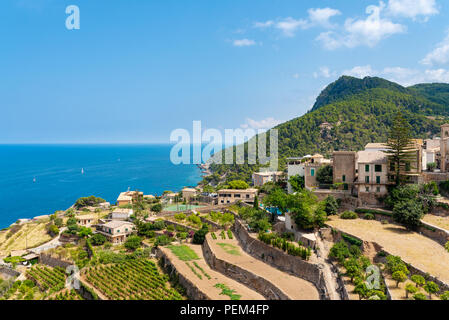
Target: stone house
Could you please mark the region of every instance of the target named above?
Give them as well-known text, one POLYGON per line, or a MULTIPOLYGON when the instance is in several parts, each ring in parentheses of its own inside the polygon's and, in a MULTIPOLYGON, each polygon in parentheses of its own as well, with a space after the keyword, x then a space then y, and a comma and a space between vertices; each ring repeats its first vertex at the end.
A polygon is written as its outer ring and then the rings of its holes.
POLYGON ((104 235, 111 243, 116 244, 124 242, 130 234, 134 232, 135 228, 134 224, 124 221, 112 221, 97 226, 97 233, 104 235))
POLYGON ((251 188, 249 189, 245 189, 241 190, 235 189, 227 189, 219 190, 218 193, 218 204, 231 204, 235 203, 239 201, 250 203, 254 203, 254 201, 258 191, 259 190, 251 188))

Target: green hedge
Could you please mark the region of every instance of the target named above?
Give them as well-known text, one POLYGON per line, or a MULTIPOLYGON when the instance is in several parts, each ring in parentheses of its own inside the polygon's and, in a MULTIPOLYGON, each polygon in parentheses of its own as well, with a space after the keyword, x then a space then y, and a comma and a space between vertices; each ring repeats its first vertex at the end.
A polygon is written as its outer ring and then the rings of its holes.
POLYGON ((342 238, 347 242, 353 245, 355 245, 359 247, 362 246, 363 242, 362 241, 345 234, 342 233, 342 238))
POLYGON ((382 211, 373 209, 355 209, 355 212, 359 214, 375 214, 391 217, 394 215, 391 213, 382 211))

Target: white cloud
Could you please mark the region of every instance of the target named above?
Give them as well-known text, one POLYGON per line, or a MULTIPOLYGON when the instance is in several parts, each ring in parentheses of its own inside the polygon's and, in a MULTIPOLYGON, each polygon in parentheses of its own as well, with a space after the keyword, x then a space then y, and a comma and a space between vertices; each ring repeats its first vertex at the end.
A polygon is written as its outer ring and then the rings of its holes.
POLYGON ((274 21, 270 20, 269 21, 263 22, 255 22, 253 26, 255 27, 253 28, 262 28, 260 29, 271 27, 274 23, 274 21))
POLYGON ((357 66, 349 70, 345 70, 342 74, 359 78, 363 78, 368 76, 372 76, 375 72, 370 65, 365 65, 367 66, 357 66))
POLYGON ((423 17, 425 21, 431 16, 439 13, 435 0, 389 0, 388 3, 387 10, 386 10, 389 15, 408 18, 415 20, 419 17, 423 17))
POLYGON ((266 29, 272 27, 281 31, 285 36, 289 37, 293 37, 298 29, 307 29, 312 27, 319 26, 326 28, 331 28, 335 27, 330 21, 331 18, 341 14, 340 10, 329 8, 312 8, 308 10, 308 19, 295 19, 291 17, 275 20, 277 21, 270 20, 263 22, 255 22, 253 25, 254 28, 262 29, 266 29))
POLYGON ((294 73, 296 74, 293 74, 293 78, 298 79, 299 79, 300 75, 298 73, 294 73))
POLYGON ((341 14, 340 10, 330 8, 326 7, 328 8, 319 8, 313 9, 313 8, 308 10, 310 23, 313 25, 318 25, 322 26, 326 28, 333 28, 334 26, 329 20, 333 17, 341 14))
POLYGON ((289 37, 293 37, 298 28, 306 28, 308 23, 307 21, 302 19, 298 20, 296 20, 290 17, 280 21, 275 24, 275 28, 276 28, 282 31, 285 36, 289 37))
POLYGON ((241 125, 241 128, 245 129, 250 128, 257 130, 267 130, 272 128, 282 123, 284 121, 273 119, 275 118, 270 117, 265 119, 258 121, 248 118, 246 119, 245 123, 241 125))
POLYGON ((336 73, 331 71, 328 67, 324 66, 323 66, 321 67, 320 67, 318 72, 314 72, 313 74, 314 78, 318 78, 320 77, 325 78, 329 78, 336 75, 336 73))
POLYGON ((421 63, 425 65, 444 64, 448 62, 449 62, 449 31, 445 39, 437 45, 435 49, 426 55, 426 56, 422 61, 421 59, 421 63))
POLYGON ((246 39, 242 39, 238 40, 234 40, 233 43, 234 46, 239 47, 251 46, 256 45, 256 42, 254 40, 246 39))
POLYGON ((369 76, 378 76, 400 84, 404 86, 409 86, 420 83, 437 82, 442 82, 449 83, 449 70, 445 69, 433 69, 421 70, 399 67, 387 67, 381 70, 375 70, 369 65, 365 66, 357 66, 349 70, 343 71, 341 75, 347 75, 362 78, 369 76))
POLYGON ((371 5, 366 8, 366 13, 369 16, 365 19, 354 19, 352 18, 346 19, 343 32, 339 33, 331 31, 321 33, 316 39, 327 49, 332 50, 341 47, 346 47, 351 48, 363 45, 370 47, 374 47, 376 45, 382 40, 392 35, 402 33, 406 31, 406 27, 400 24, 394 23, 391 20, 381 17, 381 13, 385 10, 385 4, 381 1, 378 6, 371 5))

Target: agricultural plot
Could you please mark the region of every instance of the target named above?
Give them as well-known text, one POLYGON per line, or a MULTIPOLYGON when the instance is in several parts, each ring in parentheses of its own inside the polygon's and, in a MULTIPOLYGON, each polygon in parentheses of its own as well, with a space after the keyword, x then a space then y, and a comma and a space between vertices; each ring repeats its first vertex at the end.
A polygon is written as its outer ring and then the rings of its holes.
POLYGON ((211 269, 204 259, 201 246, 197 245, 184 245, 180 246, 164 247, 159 247, 167 256, 178 272, 188 279, 204 294, 213 300, 264 300, 263 296, 234 280, 216 271, 211 269))
POLYGON ((76 290, 72 289, 70 290, 66 290, 56 294, 53 296, 48 298, 48 300, 84 300, 81 296, 76 290))
POLYGON ((36 247, 51 240, 52 238, 48 233, 46 229, 46 223, 42 222, 33 223, 27 223, 21 226, 15 225, 8 230, 0 232, 0 256, 5 256, 9 255, 11 251, 16 250, 23 250, 23 249, 36 247))
POLYGON ((32 279, 36 283, 38 284, 39 288, 43 291, 49 290, 51 293, 56 292, 63 290, 65 286, 66 276, 65 270, 59 267, 53 268, 45 266, 40 266, 35 266, 27 272, 28 277, 32 279))
POLYGON ((212 235, 208 235, 206 236, 212 251, 218 259, 220 259, 237 266, 245 270, 269 281, 281 290, 293 300, 319 300, 319 294, 316 288, 312 283, 298 277, 293 276, 277 269, 251 256, 241 249, 240 245, 236 239, 226 239, 212 240, 212 235), (238 255, 235 253, 238 251, 238 255))
POLYGON ((160 273, 155 263, 149 260, 143 259, 134 259, 119 264, 103 265, 88 268, 81 273, 88 283, 92 285, 105 296, 109 299, 114 300, 179 300, 183 299, 180 293, 168 285, 168 277, 160 273))
POLYGON ((344 220, 337 217, 331 217, 327 224, 342 231, 355 236, 365 241, 376 242, 383 247, 388 252, 393 255, 401 257, 403 260, 449 284, 449 270, 447 267, 449 264, 449 253, 438 243, 418 233, 409 231, 400 225, 390 224, 385 225, 377 221, 370 221, 361 219, 351 220, 344 220))

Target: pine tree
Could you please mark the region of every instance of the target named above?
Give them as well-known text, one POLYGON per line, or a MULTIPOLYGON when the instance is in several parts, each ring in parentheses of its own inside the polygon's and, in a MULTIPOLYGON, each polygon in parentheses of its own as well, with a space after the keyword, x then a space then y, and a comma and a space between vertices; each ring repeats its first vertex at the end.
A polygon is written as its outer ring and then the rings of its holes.
POLYGON ((389 134, 389 138, 387 144, 388 148, 387 152, 390 165, 394 164, 395 180, 396 187, 405 181, 404 174, 412 169, 410 164, 413 160, 415 155, 414 154, 415 147, 411 138, 411 128, 409 124, 403 116, 400 110, 396 115, 391 129, 389 134))

